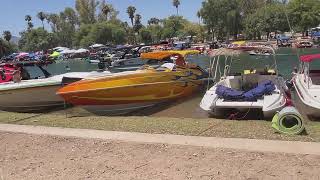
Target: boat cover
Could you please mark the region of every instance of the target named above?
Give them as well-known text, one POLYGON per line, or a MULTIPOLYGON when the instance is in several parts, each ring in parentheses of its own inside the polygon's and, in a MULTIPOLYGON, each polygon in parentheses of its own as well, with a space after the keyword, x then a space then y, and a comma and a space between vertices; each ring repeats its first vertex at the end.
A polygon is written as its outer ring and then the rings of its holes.
POLYGON ((310 55, 304 55, 300 57, 300 61, 305 62, 311 62, 316 59, 320 59, 320 54, 312 54, 310 55))
POLYGON ((260 98, 267 94, 271 94, 275 89, 275 86, 273 82, 269 80, 265 81, 264 81, 258 84, 258 86, 246 92, 226 87, 222 85, 218 85, 216 90, 216 94, 217 94, 219 98, 223 98, 224 100, 239 101, 256 101, 260 98))

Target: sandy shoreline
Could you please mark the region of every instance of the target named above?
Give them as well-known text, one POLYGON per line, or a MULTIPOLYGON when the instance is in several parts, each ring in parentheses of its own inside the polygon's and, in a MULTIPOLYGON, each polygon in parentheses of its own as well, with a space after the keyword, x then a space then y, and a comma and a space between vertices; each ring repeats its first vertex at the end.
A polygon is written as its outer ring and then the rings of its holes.
POLYGON ((53 136, 40 136, 12 133, 8 133, 0 132, 0 149, 2 153, 0 155, 0 175, 2 179, 319 179, 320 156, 306 155, 295 155, 279 153, 255 153, 225 149, 211 149, 187 146, 176 146, 160 144, 148 144, 122 143, 110 141, 57 137, 53 136))

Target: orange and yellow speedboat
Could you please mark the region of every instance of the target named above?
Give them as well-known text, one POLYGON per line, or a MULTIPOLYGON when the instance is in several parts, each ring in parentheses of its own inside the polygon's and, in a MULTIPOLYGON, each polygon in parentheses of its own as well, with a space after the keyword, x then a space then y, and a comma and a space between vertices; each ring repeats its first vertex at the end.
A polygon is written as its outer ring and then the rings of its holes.
POLYGON ((185 57, 190 54, 196 54, 200 51, 163 51, 159 52, 145 53, 141 55, 141 59, 158 60, 162 62, 166 61, 166 63, 157 68, 153 68, 149 66, 144 66, 140 69, 136 71, 117 73, 113 75, 94 79, 85 79, 68 85, 60 89, 57 93, 65 99, 65 101, 74 105, 81 106, 90 111, 105 114, 122 114, 167 101, 188 96, 197 90, 202 84, 202 80, 206 74, 202 69, 197 66, 186 65, 185 57))

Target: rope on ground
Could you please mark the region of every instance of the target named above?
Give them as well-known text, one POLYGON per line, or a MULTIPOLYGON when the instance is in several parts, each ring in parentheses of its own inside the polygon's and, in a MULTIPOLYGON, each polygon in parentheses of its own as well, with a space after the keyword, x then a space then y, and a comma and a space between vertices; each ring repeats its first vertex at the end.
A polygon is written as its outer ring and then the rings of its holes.
POLYGON ((216 125, 211 124, 211 126, 210 126, 206 129, 202 131, 197 134, 196 135, 196 136, 200 136, 202 134, 208 131, 214 127, 216 125))

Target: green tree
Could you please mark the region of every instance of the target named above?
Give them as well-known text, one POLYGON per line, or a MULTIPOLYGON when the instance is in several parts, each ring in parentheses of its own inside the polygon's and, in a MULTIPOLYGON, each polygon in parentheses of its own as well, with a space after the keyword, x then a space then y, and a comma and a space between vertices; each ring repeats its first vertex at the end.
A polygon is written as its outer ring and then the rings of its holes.
POLYGON ((313 27, 318 26, 320 22, 320 1, 318 0, 290 0, 288 4, 289 17, 291 18, 291 22, 293 26, 296 31, 300 31, 304 33, 309 29, 313 27))
POLYGON ((109 5, 105 5, 102 9, 102 13, 105 15, 106 19, 107 20, 108 20, 108 16, 111 10, 109 5))
POLYGON ((76 32, 74 36, 73 42, 73 46, 78 46, 76 47, 85 46, 89 45, 88 46, 92 45, 93 40, 91 40, 89 36, 88 36, 92 28, 92 25, 90 24, 84 24, 79 26, 81 27, 76 32), (83 40, 84 39, 86 40, 83 40))
POLYGON ((8 42, 11 40, 12 36, 11 32, 9 31, 4 31, 3 34, 3 38, 8 42))
POLYGON ((203 23, 207 26, 208 30, 212 35, 212 39, 214 39, 214 35, 216 34, 220 37, 217 38, 222 38, 222 36, 226 36, 233 35, 236 37, 237 33, 241 31, 241 24, 242 20, 241 11, 239 4, 239 0, 207 0, 202 3, 202 8, 200 9, 201 13, 200 14, 203 20, 203 23))
POLYGON ((285 5, 284 5, 280 3, 272 3, 260 8, 254 13, 250 15, 248 15, 244 22, 246 35, 250 38, 260 38, 261 33, 262 34, 266 34, 268 38, 270 36, 268 35, 272 32, 279 32, 277 31, 283 32, 288 31, 290 30, 289 25, 286 18, 285 5))
POLYGON ((152 17, 154 18, 150 18, 148 21, 148 25, 157 25, 161 22, 160 21, 158 18, 152 17))
POLYGON ((195 36, 196 36, 200 34, 200 26, 197 24, 188 22, 188 23, 185 24, 183 30, 183 35, 185 36, 189 36, 191 37, 191 41, 194 37, 195 36))
POLYGON ((142 28, 140 31, 139 35, 140 39, 140 41, 146 44, 148 44, 152 42, 153 41, 152 37, 152 33, 146 28, 142 28))
POLYGON ((140 29, 144 26, 142 24, 141 21, 142 18, 140 14, 136 14, 135 16, 134 31, 139 34, 140 29))
POLYGON ((179 15, 179 10, 178 9, 180 5, 180 0, 173 0, 173 6, 176 8, 177 16, 179 15))
POLYGON ((151 32, 152 40, 152 42, 157 43, 155 42, 160 42, 161 38, 162 40, 163 34, 163 27, 159 24, 152 24, 148 26, 147 27, 148 31, 151 32))
POLYGON ((132 27, 134 26, 134 21, 136 9, 134 6, 129 6, 127 9, 127 13, 131 21, 132 27))
POLYGON ((49 49, 54 47, 57 45, 56 42, 55 38, 53 34, 48 32, 42 28, 35 28, 37 29, 32 29, 28 31, 20 32, 21 38, 19 41, 19 48, 24 51, 37 51, 49 49))
POLYGON ((78 17, 73 9, 66 7, 64 11, 60 12, 60 14, 55 16, 55 21, 56 19, 55 26, 55 30, 53 31, 55 35, 60 46, 62 46, 71 47, 73 43, 73 39, 76 31, 76 29, 78 22, 78 17))
POLYGON ((44 21, 46 18, 46 14, 43 12, 39 12, 37 15, 37 16, 42 23, 42 26, 44 30, 44 21))
POLYGON ((79 18, 76 12, 73 8, 69 7, 66 7, 63 12, 64 16, 65 14, 66 20, 66 22, 67 20, 69 24, 70 23, 73 27, 77 27, 75 26, 79 25, 79 18))
POLYGON ((3 40, 1 37, 0 40, 0 58, 4 56, 8 55, 14 52, 17 52, 18 49, 16 48, 14 44, 8 43, 10 42, 3 40))
POLYGON ((120 44, 125 42, 126 40, 127 34, 123 26, 116 24, 109 23, 105 22, 100 22, 98 23, 82 25, 81 24, 79 31, 75 32, 74 45, 78 46, 87 47, 93 44, 93 43, 108 44, 120 44))
POLYGON ((47 20, 48 22, 51 26, 53 32, 56 32, 57 30, 57 26, 59 19, 59 15, 57 14, 50 14, 47 16, 47 20))
POLYGON ((91 24, 96 22, 96 8, 98 7, 99 3, 99 1, 93 0, 76 0, 76 2, 75 7, 79 15, 80 23, 87 24, 91 24))
POLYGON ((32 17, 30 15, 26 15, 25 17, 25 21, 29 22, 32 21, 32 17))
POLYGON ((32 17, 30 15, 26 15, 25 18, 26 23, 27 21, 27 26, 28 30, 32 29, 33 28, 32 17))
POLYGON ((112 5, 113 4, 109 4, 104 1, 106 0, 102 0, 100 3, 99 8, 98 21, 111 21, 115 23, 119 23, 120 24, 118 19, 117 18, 117 17, 119 13, 112 5))
POLYGON ((181 30, 182 30, 184 26, 185 23, 187 23, 187 19, 186 21, 182 16, 170 16, 170 17, 163 19, 163 38, 171 38, 179 36, 180 33, 182 33, 178 31, 181 30))

